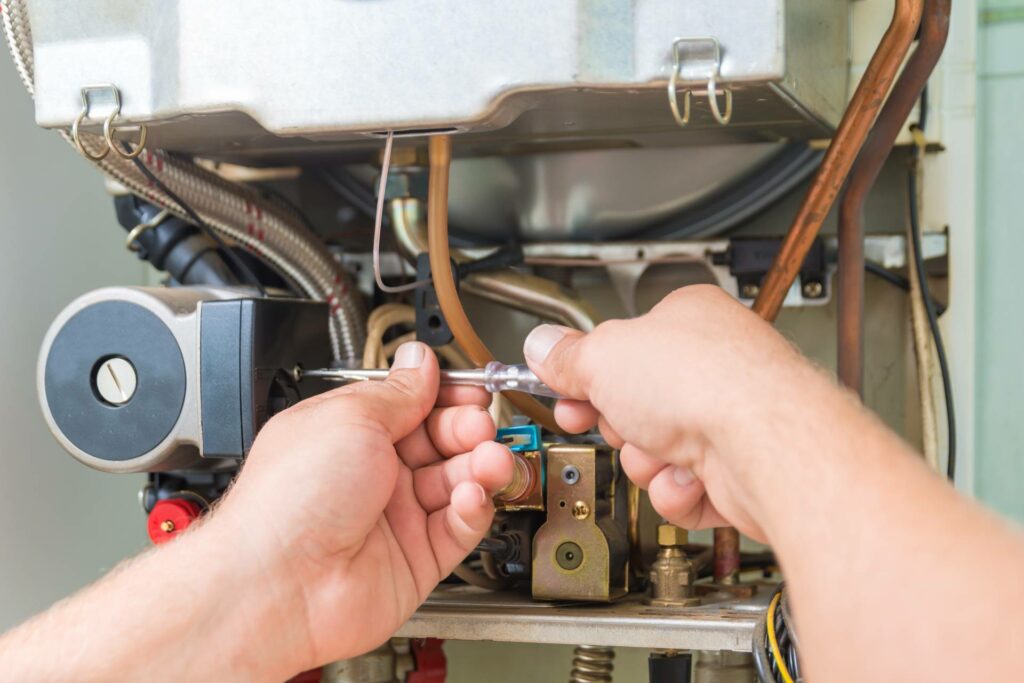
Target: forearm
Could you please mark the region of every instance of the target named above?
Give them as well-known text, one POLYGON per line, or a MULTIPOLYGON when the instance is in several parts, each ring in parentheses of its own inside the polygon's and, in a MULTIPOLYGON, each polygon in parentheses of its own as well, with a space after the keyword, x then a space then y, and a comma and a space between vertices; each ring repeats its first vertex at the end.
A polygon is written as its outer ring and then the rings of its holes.
POLYGON ((295 615, 288 613, 295 603, 291 596, 277 594, 278 585, 266 567, 260 567, 218 519, 123 564, 105 578, 0 638, 0 668, 10 680, 40 681, 73 679, 84 681, 133 680, 209 680, 282 681, 296 672, 290 669, 304 651, 295 615))
POLYGON ((937 475, 928 470, 918 456, 876 418, 815 369, 803 364, 789 369, 789 379, 778 378, 774 393, 751 427, 761 435, 757 444, 750 441, 751 430, 733 430, 731 446, 752 457, 753 466, 737 470, 785 571, 811 678, 834 680, 943 680, 1009 680, 1006 654, 1021 646, 1017 615, 1024 609, 1024 542, 1014 530, 956 492, 937 475), (957 657, 944 657, 940 646, 954 636, 957 657), (956 670, 966 663, 970 670, 956 670))

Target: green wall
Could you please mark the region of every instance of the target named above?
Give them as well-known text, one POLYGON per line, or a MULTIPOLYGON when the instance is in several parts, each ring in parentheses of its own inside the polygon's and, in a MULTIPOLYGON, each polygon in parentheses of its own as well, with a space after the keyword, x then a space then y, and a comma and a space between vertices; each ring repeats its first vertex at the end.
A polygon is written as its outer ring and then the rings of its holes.
POLYGON ((1024 168, 1024 49, 1024 3, 1001 0, 983 1, 979 19, 978 62, 978 249, 977 253, 976 422, 975 488, 980 499, 1004 513, 1024 522, 1024 334, 1024 304, 1019 277, 1024 271, 1024 192, 1021 187, 1024 168))

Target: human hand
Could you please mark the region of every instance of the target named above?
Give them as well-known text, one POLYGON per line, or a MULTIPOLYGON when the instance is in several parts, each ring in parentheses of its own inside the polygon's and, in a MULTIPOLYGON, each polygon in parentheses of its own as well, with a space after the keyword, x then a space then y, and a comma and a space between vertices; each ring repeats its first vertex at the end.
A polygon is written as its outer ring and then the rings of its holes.
MULTIPOLYGON (((445 578, 479 542, 490 525, 494 509, 489 496, 510 482, 514 466, 508 449, 494 441, 495 427, 485 408, 491 397, 480 388, 439 386, 439 367, 433 352, 424 344, 412 343, 401 346, 387 381, 354 384, 302 402, 272 419, 260 432, 237 482, 206 527, 220 525, 239 537, 246 551, 265 567, 265 580, 283 599, 281 614, 298 618, 305 637, 294 640, 310 643, 308 651, 289 653, 295 671, 366 652, 390 637, 412 614, 441 579, 445 578)), ((267 624, 270 638, 284 626, 267 624)))
POLYGON ((637 485, 648 490, 653 507, 669 521, 690 529, 734 525, 754 539, 766 540, 754 507, 759 501, 746 481, 756 466, 757 438, 750 438, 759 425, 771 422, 771 411, 790 400, 787 390, 796 375, 818 374, 777 331, 716 286, 690 286, 672 293, 642 318, 604 322, 589 334, 551 325, 540 326, 527 337, 524 350, 529 366, 552 388, 571 399, 558 402, 554 415, 566 431, 582 432, 596 425, 610 445, 621 449, 620 461, 625 472, 637 485))

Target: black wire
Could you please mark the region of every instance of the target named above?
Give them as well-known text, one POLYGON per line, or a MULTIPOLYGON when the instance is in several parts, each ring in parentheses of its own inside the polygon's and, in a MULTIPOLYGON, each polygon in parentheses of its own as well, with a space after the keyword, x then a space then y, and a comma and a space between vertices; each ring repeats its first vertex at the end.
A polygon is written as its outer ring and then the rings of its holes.
MULTIPOLYGON (((376 199, 370 190, 362 185, 344 171, 336 172, 327 168, 318 169, 318 175, 325 184, 368 218, 374 220, 376 216, 376 199)), ((389 216, 385 212, 383 219, 385 226, 389 223, 389 216)))
MULTIPOLYGON (((917 276, 926 310, 930 330, 935 344, 943 386, 946 413, 948 450, 947 457, 947 477, 950 482, 955 482, 956 460, 956 437, 954 404, 948 362, 938 324, 934 301, 927 284, 927 278, 924 270, 919 213, 917 198, 917 169, 915 164, 909 169, 907 187, 913 253, 916 265, 917 276)), ((929 110, 929 92, 927 82, 920 95, 919 108, 919 118, 916 126, 923 134, 926 129, 929 110)))
POLYGON ((865 271, 881 279, 906 292, 910 292, 910 283, 907 278, 897 273, 895 273, 872 261, 865 261, 865 271))
POLYGON ((913 166, 908 170, 907 181, 912 248, 913 257, 916 265, 917 278, 927 315, 930 330, 934 341, 942 379, 946 414, 948 450, 947 461, 947 478, 954 482, 956 466, 956 439, 954 407, 948 362, 938 323, 934 301, 928 288, 921 245, 919 211, 917 204, 917 168, 913 166))
MULTIPOLYGON (((865 271, 883 280, 904 291, 909 293, 911 289, 909 280, 905 277, 897 273, 895 273, 872 261, 865 261, 865 271)), ((935 301, 937 315, 940 317, 945 313, 947 307, 940 302, 935 301)))
POLYGON ((928 89, 927 82, 921 92, 919 103, 919 113, 917 127, 924 131, 927 123, 929 111, 929 104, 928 89))
MULTIPOLYGON (((189 217, 195 225, 217 244, 218 248, 227 260, 232 269, 241 280, 246 281, 256 289, 262 297, 266 298, 267 294, 262 284, 252 270, 233 250, 229 248, 218 234, 184 201, 164 184, 137 156, 132 161, 136 167, 153 185, 181 208, 189 217)), ((133 151, 128 143, 121 143, 128 154, 133 151)))

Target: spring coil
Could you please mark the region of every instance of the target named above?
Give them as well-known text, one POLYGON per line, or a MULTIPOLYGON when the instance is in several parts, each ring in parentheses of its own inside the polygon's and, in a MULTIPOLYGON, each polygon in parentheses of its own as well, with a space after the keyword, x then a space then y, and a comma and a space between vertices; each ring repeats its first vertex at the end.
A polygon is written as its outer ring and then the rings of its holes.
POLYGON ((613 680, 614 658, 615 654, 613 648, 596 646, 580 645, 574 649, 573 667, 570 674, 569 683, 609 683, 613 680))

